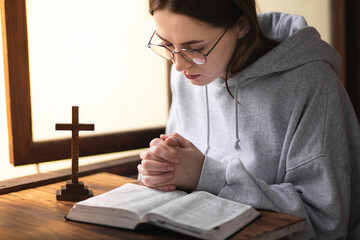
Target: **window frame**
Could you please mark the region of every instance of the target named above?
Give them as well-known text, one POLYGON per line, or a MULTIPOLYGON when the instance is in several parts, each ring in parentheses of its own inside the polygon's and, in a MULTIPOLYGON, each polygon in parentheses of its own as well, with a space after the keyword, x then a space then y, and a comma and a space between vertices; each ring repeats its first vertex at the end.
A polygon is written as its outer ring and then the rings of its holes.
MULTIPOLYGON (((33 141, 32 126, 29 62, 26 9, 26 0, 1 0, 1 16, 4 61, 4 68, 8 130, 10 154, 10 163, 16 166, 24 165, 70 158, 71 138, 43 141, 33 141)), ((80 156, 86 156, 116 152, 145 148, 153 138, 157 137, 166 130, 164 125, 160 127, 143 129, 131 131, 114 132, 105 134, 100 134, 93 136, 85 136, 80 139, 79 150, 80 156)))

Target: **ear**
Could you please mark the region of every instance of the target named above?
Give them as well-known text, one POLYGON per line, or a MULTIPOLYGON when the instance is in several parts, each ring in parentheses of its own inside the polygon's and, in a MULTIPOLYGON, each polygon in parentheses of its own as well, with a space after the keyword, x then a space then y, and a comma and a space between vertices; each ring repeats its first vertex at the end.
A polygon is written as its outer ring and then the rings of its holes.
POLYGON ((250 26, 247 17, 244 15, 238 19, 237 26, 237 38, 240 39, 244 37, 249 31, 250 30, 250 26))

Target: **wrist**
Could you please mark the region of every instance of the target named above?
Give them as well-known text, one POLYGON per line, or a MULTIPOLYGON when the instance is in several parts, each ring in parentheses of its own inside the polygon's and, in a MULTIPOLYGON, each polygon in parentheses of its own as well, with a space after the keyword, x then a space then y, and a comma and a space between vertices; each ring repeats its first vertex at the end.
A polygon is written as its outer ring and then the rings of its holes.
POLYGON ((194 170, 192 174, 191 179, 192 179, 191 184, 189 187, 190 190, 195 190, 197 187, 199 183, 203 167, 205 159, 205 155, 201 153, 201 154, 198 159, 194 161, 195 165, 194 167, 193 165, 193 170, 194 170))

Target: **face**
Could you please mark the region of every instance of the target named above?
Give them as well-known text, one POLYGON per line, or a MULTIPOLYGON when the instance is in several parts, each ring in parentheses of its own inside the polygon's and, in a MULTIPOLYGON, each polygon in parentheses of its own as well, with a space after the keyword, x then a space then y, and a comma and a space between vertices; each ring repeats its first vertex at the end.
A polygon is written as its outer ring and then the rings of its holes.
MULTIPOLYGON (((154 17, 156 28, 156 33, 162 40, 162 44, 170 47, 177 52, 183 49, 188 49, 197 50, 205 55, 210 50, 225 30, 225 28, 217 28, 213 27, 208 24, 189 17, 185 15, 174 13, 166 9, 162 10, 156 10, 154 13, 154 17)), ((207 62, 203 65, 198 65, 186 60, 179 54, 175 54, 173 62, 177 70, 183 73, 186 78, 190 80, 192 84, 202 86, 209 84, 218 77, 224 78, 227 66, 235 50, 236 44, 240 36, 238 27, 232 27, 234 28, 229 28, 222 38, 207 57, 207 62)))

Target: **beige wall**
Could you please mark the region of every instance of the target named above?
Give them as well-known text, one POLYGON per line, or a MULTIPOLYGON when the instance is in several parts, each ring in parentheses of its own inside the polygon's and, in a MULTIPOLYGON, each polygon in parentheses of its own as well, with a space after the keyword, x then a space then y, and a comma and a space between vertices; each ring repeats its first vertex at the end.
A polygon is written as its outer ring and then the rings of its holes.
POLYGON ((304 16, 310 26, 314 26, 318 30, 321 35, 322 39, 331 44, 331 11, 330 6, 331 0, 257 0, 259 12, 267 12, 272 11, 285 12, 294 14, 298 14, 304 16))

